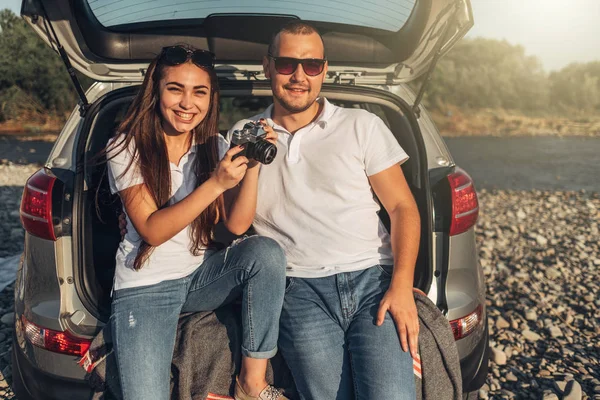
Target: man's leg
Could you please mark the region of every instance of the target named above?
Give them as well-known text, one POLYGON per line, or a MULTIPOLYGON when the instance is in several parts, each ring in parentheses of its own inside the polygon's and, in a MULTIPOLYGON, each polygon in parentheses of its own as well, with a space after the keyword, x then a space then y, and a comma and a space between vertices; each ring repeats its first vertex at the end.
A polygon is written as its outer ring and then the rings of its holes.
POLYGON ((144 287, 123 289, 115 291, 113 296, 111 322, 114 346, 123 396, 123 400, 146 400, 150 399, 165 400, 169 399, 171 361, 173 353, 179 314, 187 292, 187 277, 144 287))
POLYGON ((411 354, 402 350, 396 327, 394 322, 388 312, 382 326, 375 326, 378 307, 383 295, 389 286, 391 268, 375 266, 364 271, 351 274, 357 301, 357 308, 347 333, 347 339, 351 359, 356 399, 415 399, 415 382, 413 372, 413 364, 411 354))
POLYGON ((310 399, 347 400, 353 397, 351 374, 343 327, 341 325, 341 309, 335 275, 330 277, 309 279, 289 278, 282 311, 279 344, 283 356, 292 374, 301 399, 310 399))

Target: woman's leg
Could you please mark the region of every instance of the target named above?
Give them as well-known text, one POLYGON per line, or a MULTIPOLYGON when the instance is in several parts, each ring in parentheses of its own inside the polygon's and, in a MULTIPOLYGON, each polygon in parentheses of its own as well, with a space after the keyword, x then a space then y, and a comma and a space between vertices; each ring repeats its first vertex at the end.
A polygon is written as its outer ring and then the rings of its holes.
POLYGON ((185 300, 188 278, 184 278, 143 287, 118 290, 114 292, 113 297, 111 318, 113 342, 119 373, 123 400, 169 399, 170 381, 170 367, 173 354, 178 319, 181 307, 185 300))
POLYGON ((236 299, 241 293, 242 297, 242 326, 243 330, 242 351, 243 358, 240 382, 245 390, 250 390, 252 395, 255 391, 249 387, 264 388, 267 360, 276 354, 279 331, 279 322, 285 286, 285 271, 286 263, 283 251, 275 241, 266 237, 252 236, 234 242, 226 249, 220 251, 208 258, 193 275, 187 299, 182 311, 204 311, 213 310, 236 299))

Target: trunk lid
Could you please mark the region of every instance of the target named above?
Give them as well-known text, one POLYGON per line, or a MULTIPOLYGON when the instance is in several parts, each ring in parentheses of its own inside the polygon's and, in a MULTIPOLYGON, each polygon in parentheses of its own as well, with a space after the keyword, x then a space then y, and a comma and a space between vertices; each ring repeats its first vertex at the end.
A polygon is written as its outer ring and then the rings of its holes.
POLYGON ((432 67, 438 57, 449 50, 456 41, 463 37, 473 24, 470 0, 376 0, 368 2, 313 0, 293 4, 283 0, 257 1, 250 6, 238 1, 230 0, 215 2, 174 2, 170 0, 156 0, 150 3, 143 0, 110 1, 106 0, 23 0, 21 14, 47 43, 56 48, 58 40, 63 47, 73 67, 87 76, 99 81, 141 81, 148 63, 164 46, 185 43, 215 52, 217 60, 217 70, 220 75, 232 79, 260 78, 262 74, 261 62, 272 36, 282 24, 294 19, 301 19, 315 26, 322 33, 330 66, 328 82, 374 84, 389 84, 413 81, 432 67))

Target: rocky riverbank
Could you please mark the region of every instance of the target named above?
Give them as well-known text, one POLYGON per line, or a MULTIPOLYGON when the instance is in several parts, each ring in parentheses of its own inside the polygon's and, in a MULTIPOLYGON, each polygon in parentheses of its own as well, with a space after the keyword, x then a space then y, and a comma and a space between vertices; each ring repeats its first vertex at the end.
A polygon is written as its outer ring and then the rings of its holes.
POLYGON ((598 242, 600 218, 600 198, 599 193, 574 192, 510 191, 484 191, 480 191, 481 216, 478 223, 477 236, 480 259, 486 278, 492 354, 491 371, 486 384, 480 393, 481 397, 502 398, 563 399, 600 398, 600 286, 598 278, 600 271, 600 250, 598 242))

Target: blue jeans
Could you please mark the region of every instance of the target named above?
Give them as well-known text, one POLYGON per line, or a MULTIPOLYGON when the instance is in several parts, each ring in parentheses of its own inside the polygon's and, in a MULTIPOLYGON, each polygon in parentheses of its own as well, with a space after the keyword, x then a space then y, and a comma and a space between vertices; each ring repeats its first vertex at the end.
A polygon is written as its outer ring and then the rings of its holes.
POLYGON ((114 346, 124 400, 169 399, 170 373, 178 320, 180 312, 211 311, 242 296, 242 355, 254 358, 271 358, 276 354, 280 312, 282 307, 285 284, 285 257, 283 251, 274 240, 264 237, 253 236, 235 242, 229 247, 210 255, 195 272, 184 278, 162 282, 154 285, 116 290, 113 295, 111 321, 114 346))
POLYGON ((391 281, 391 266, 375 266, 364 270, 339 274, 322 278, 288 278, 281 317, 279 347, 290 369, 301 398, 310 399, 346 400, 351 399, 415 399, 416 395, 411 353, 402 351, 395 324, 388 313, 382 326, 376 326, 376 317, 379 304, 391 281))

